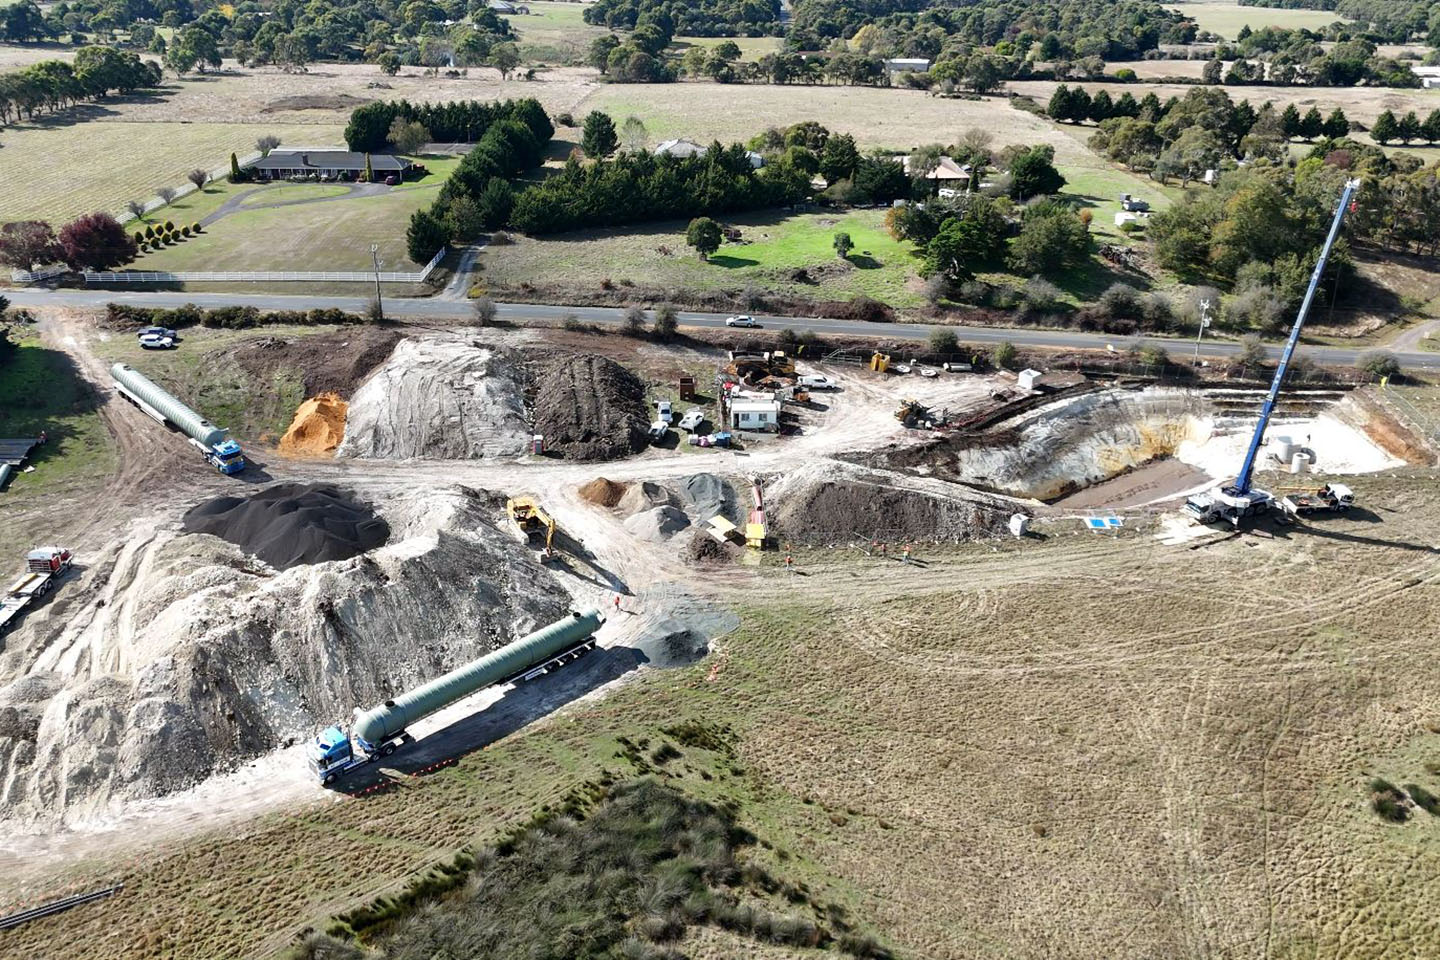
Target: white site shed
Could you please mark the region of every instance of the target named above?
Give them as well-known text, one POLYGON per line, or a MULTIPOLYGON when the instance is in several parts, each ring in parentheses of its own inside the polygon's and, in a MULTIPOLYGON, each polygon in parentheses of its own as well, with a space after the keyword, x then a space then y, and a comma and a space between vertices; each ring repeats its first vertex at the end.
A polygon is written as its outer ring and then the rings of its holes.
POLYGON ((778 431, 781 406, 780 401, 771 399, 734 399, 730 404, 730 426, 733 431, 765 431, 774 432, 778 431))

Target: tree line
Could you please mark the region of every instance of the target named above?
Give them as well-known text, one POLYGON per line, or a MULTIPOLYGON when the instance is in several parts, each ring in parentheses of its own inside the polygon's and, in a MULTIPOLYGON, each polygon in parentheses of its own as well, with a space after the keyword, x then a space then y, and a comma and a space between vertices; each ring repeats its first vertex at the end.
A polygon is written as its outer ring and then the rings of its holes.
POLYGON ((157 85, 162 77, 160 67, 152 61, 142 61, 136 54, 98 46, 87 46, 77 51, 73 63, 60 60, 45 60, 0 76, 0 124, 18 122, 21 118, 30 119, 37 113, 53 113, 70 108, 84 101, 103 99, 112 92, 127 93, 157 85))
MULTIPOLYGON (((553 124, 536 99, 522 99, 498 104, 473 104, 477 108, 489 108, 490 118, 474 147, 464 156, 441 189, 433 205, 413 213, 407 231, 407 252, 414 263, 427 263, 447 242, 472 240, 483 230, 503 226, 510 218, 515 195, 509 180, 519 173, 538 165, 554 132, 553 124)), ((403 100, 391 116, 404 122, 403 100)), ((416 110, 414 123, 424 114, 416 110)), ((467 104, 445 106, 471 107, 467 104)))
POLYGON ((350 151, 373 152, 385 149, 392 127, 397 119, 410 123, 419 123, 429 131, 432 140, 439 142, 473 143, 479 141, 490 127, 499 120, 515 119, 529 126, 544 143, 553 135, 553 126, 537 100, 527 98, 507 101, 455 101, 444 103, 412 103, 407 100, 371 102, 353 110, 343 134, 350 151))
POLYGON ((643 20, 667 20, 672 34, 709 37, 770 36, 780 34, 780 0, 655 0, 598 0, 584 9, 583 18, 586 23, 616 29, 632 30, 643 20))
POLYGON ((1344 25, 1345 29, 1382 43, 1405 43, 1418 38, 1435 47, 1440 39, 1440 19, 1436 15, 1440 4, 1432 0, 1236 0, 1242 6, 1335 11, 1338 17, 1355 22, 1344 25))

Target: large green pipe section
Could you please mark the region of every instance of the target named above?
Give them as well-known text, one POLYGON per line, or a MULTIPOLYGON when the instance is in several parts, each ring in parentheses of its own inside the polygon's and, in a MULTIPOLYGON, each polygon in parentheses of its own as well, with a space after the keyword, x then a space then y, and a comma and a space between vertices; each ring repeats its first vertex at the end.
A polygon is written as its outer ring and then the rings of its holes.
POLYGON ((353 734, 369 749, 401 733, 411 724, 476 691, 512 678, 556 655, 587 641, 605 621, 599 610, 593 610, 583 613, 577 612, 530 634, 487 655, 359 715, 353 726, 353 734))
POLYGON ((210 450, 227 439, 227 431, 214 425, 127 364, 116 362, 111 369, 112 377, 127 390, 159 413, 185 433, 210 450))

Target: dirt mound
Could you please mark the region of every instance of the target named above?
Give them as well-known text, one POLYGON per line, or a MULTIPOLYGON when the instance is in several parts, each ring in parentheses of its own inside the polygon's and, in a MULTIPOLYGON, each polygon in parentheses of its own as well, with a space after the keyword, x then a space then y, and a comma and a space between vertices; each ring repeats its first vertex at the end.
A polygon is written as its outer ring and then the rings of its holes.
POLYGON ((343 441, 348 404, 337 394, 329 392, 305 400, 298 408, 290 426, 277 445, 282 453, 301 456, 322 456, 332 454, 343 441))
POLYGON ((322 728, 484 655, 566 614, 567 593, 534 554, 498 525, 489 494, 457 486, 437 490, 414 485, 382 501, 391 536, 384 546, 348 561, 276 572, 225 541, 144 523, 87 557, 85 568, 47 604, 52 616, 28 618, 5 637, 8 672, 0 681, 0 831, 13 820, 53 821, 113 813, 113 801, 161 796, 288 743, 307 740, 322 728), (87 653, 61 673, 46 656, 69 648, 87 653))
POLYGON ((617 506, 627 516, 651 510, 661 506, 679 506, 678 498, 668 488, 656 483, 645 481, 630 484, 617 506))
POLYGON ((266 336, 247 341, 230 351, 228 359, 262 382, 293 378, 301 381, 304 396, 312 397, 329 392, 348 399, 358 384, 388 357, 402 337, 396 331, 367 328, 346 328, 333 333, 288 338, 266 336))
POLYGON ((535 379, 534 432, 544 436, 546 449, 568 459, 585 460, 605 460, 628 456, 646 448, 648 423, 644 383, 631 372, 608 358, 590 354, 580 354, 541 363, 535 379))
POLYGON ((715 474, 703 473, 684 478, 680 483, 677 491, 687 510, 698 523, 703 523, 716 516, 723 516, 735 523, 738 519, 737 495, 733 487, 725 480, 715 474))
POLYGON ((606 507, 615 507, 621 500, 627 489, 627 484, 614 482, 602 477, 599 477, 581 486, 578 491, 582 497, 589 502, 606 507))
POLYGON ((1009 516, 1017 509, 1014 501, 953 484, 830 461, 816 461, 766 484, 767 519, 775 536, 784 540, 809 544, 830 544, 878 540, 884 541, 953 542, 1004 535, 1009 516))
POLYGON ((391 459, 427 458, 460 459, 518 456, 525 448, 531 432, 526 423, 519 368, 513 357, 458 336, 403 340, 394 349, 387 362, 352 395, 345 439, 338 452, 339 457, 391 459))
POLYGON ((218 497, 194 507, 184 515, 183 528, 189 533, 208 533, 225 540, 281 570, 299 565, 346 559, 385 544, 390 527, 367 505, 357 502, 332 485, 278 484, 250 497, 218 497))
POLYGON ((684 550, 684 558, 688 561, 699 565, 727 563, 733 560, 738 550, 735 546, 722 543, 703 530, 696 530, 684 550))
POLYGON ((640 539, 652 542, 662 542, 691 525, 687 515, 677 507, 666 505, 635 514, 626 520, 624 525, 629 532, 640 539))

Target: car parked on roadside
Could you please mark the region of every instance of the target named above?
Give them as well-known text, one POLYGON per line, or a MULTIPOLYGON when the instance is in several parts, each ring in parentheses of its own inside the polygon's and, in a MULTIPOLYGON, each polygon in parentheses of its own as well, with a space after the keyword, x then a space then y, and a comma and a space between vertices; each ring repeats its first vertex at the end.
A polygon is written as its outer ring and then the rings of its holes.
POLYGON ((735 315, 727 318, 725 322, 727 327, 761 328, 761 324, 751 316, 747 315, 735 315))

